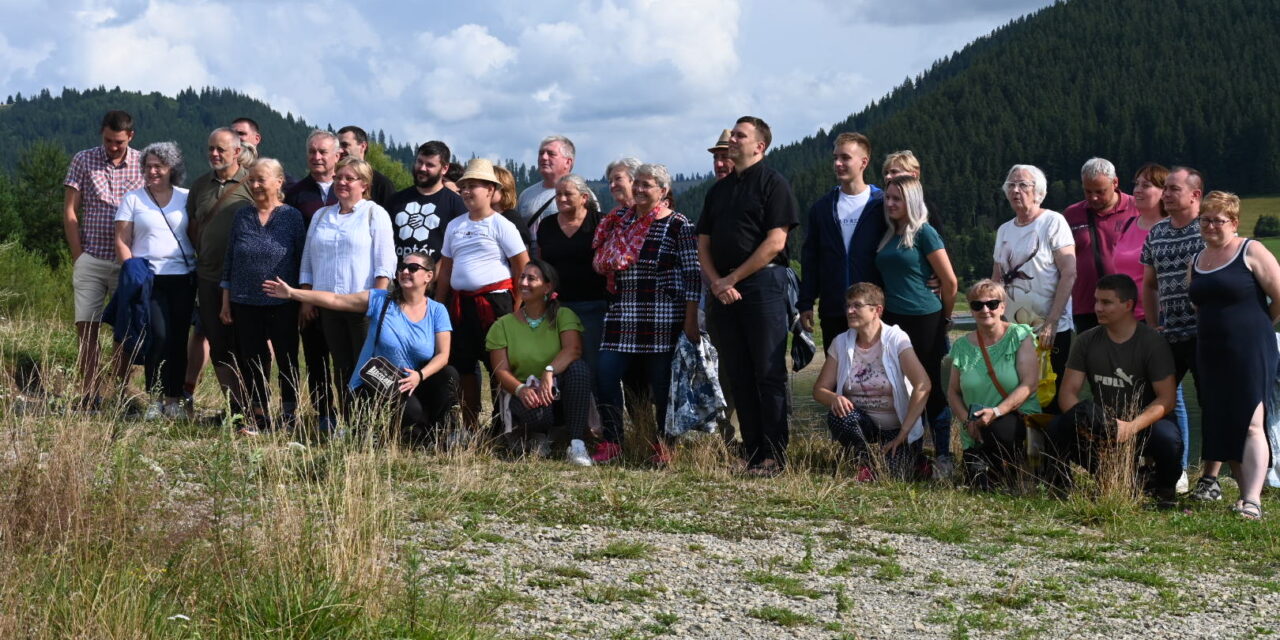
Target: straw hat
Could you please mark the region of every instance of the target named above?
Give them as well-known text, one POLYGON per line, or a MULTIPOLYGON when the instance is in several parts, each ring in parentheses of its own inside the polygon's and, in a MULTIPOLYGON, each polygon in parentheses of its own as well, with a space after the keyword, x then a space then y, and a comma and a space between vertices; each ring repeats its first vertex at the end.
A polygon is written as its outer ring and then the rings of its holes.
POLYGON ((486 181, 497 185, 501 184, 494 172, 492 163, 487 158, 474 158, 469 160, 462 176, 458 179, 458 183, 471 179, 486 181))
POLYGON ((707 149, 709 152, 714 153, 719 150, 726 149, 729 147, 730 133, 730 129, 725 129, 719 137, 715 145, 707 149))

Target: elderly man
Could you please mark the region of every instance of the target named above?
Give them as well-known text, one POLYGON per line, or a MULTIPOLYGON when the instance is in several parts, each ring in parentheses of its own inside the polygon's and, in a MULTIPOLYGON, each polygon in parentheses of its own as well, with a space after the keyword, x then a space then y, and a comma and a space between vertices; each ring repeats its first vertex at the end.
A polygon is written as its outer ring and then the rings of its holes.
POLYGON ((725 129, 717 140, 716 144, 707 150, 713 155, 713 173, 716 180, 722 179, 732 173, 734 169, 733 161, 729 157, 728 147, 729 149, 730 130, 725 129))
POLYGON ((404 256, 414 252, 426 253, 438 262, 447 224, 456 217, 467 212, 461 196, 445 187, 443 178, 450 165, 451 151, 445 143, 440 141, 430 141, 418 146, 413 170, 414 184, 392 196, 386 209, 391 216, 397 256, 403 261, 404 256))
POLYGON ((743 460, 749 473, 762 476, 773 476, 783 470, 789 435, 789 402, 785 356, 788 332, 789 288, 787 234, 798 223, 798 205, 784 176, 761 162, 772 138, 768 125, 758 117, 746 116, 739 119, 730 134, 729 156, 735 164, 734 173, 716 182, 706 196, 702 214, 697 224, 699 263, 712 292, 708 317, 725 344, 737 345, 721 353, 735 399, 743 440, 743 460))
POLYGON ((538 169, 543 182, 531 185, 521 192, 518 201, 518 210, 521 218, 531 231, 535 228, 540 218, 557 213, 555 205, 555 185, 560 178, 572 172, 574 164, 575 146, 567 137, 552 134, 540 143, 538 155, 538 169))
MULTIPOLYGON (((142 159, 139 151, 128 146, 134 135, 133 117, 123 111, 108 111, 99 125, 102 145, 78 152, 71 161, 64 182, 64 230, 73 263, 73 283, 78 351, 77 366, 82 379, 82 397, 77 408, 90 411, 98 409, 100 378, 98 374, 100 324, 106 300, 112 295, 118 282, 119 266, 116 262, 113 220, 124 194, 143 185, 142 159)), ((113 368, 118 375, 127 372, 128 362, 118 350, 113 368)))
POLYGON ((1097 325, 1099 320, 1094 312, 1094 292, 1099 278, 1115 272, 1113 257, 1114 248, 1123 232, 1139 216, 1133 197, 1120 191, 1115 166, 1106 159, 1095 157, 1085 162, 1081 169, 1081 178, 1085 199, 1066 208, 1063 212, 1075 240, 1077 260, 1076 278, 1072 291, 1072 303, 1074 324, 1077 332, 1081 333, 1097 325))
MULTIPOLYGON (((302 212, 308 226, 313 216, 320 208, 339 203, 332 187, 339 154, 339 140, 332 132, 314 129, 305 142, 309 174, 286 190, 285 202, 302 212)), ((332 391, 329 350, 314 308, 304 305, 299 318, 301 340, 304 350, 310 396, 319 417, 318 428, 322 431, 329 431, 336 423, 332 391)))
MULTIPOLYGON (((369 146, 367 133, 361 127, 349 125, 339 129, 338 134, 340 159, 349 156, 364 160, 369 146)), ((369 186, 371 200, 389 211, 388 205, 392 196, 396 193, 395 186, 389 178, 375 169, 372 182, 369 186)))
POLYGON ((189 341, 188 358, 195 357, 195 362, 188 370, 188 394, 194 391, 195 372, 202 368, 204 360, 203 341, 207 340, 208 354, 221 388, 230 395, 232 415, 242 412, 243 390, 233 364, 233 326, 223 324, 218 316, 221 308, 223 263, 235 214, 240 208, 253 203, 245 182, 248 171, 241 163, 245 145, 230 126, 213 130, 208 139, 208 159, 211 170, 193 181, 188 197, 188 209, 191 221, 188 229, 191 240, 197 251, 197 295, 199 324, 189 341))

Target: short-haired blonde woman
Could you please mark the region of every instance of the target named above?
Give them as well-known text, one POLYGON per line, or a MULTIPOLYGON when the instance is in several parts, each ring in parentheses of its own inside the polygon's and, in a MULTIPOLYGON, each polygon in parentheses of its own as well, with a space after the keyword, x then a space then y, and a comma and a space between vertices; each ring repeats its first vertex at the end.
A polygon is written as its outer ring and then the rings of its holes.
POLYGON ((947 396, 954 416, 967 416, 961 438, 966 450, 965 457, 973 481, 983 487, 993 478, 1007 477, 1020 461, 1026 436, 1023 414, 1041 412, 1041 406, 1034 392, 1039 381, 1039 367, 1033 330, 1028 325, 1008 322, 1004 317, 1006 300, 1004 287, 993 280, 985 279, 974 284, 966 294, 977 328, 954 343, 950 351, 951 363, 947 396), (992 469, 993 474, 972 474, 979 469, 992 469))
POLYGON ((1203 411, 1203 443, 1204 475, 1200 482, 1215 481, 1223 461, 1229 462, 1240 489, 1240 498, 1232 508, 1243 517, 1255 520, 1262 519, 1261 492, 1268 467, 1272 464, 1264 421, 1268 395, 1273 387, 1279 356, 1276 349, 1274 324, 1280 319, 1280 266, 1269 250, 1260 243, 1238 236, 1240 201, 1236 195, 1215 190, 1204 197, 1198 221, 1206 245, 1192 263, 1189 295, 1198 315, 1197 358, 1200 399, 1203 411))
POLYGON ((883 290, 871 283, 857 283, 846 291, 846 314, 849 330, 834 339, 813 390, 813 398, 828 408, 827 421, 833 437, 853 455, 860 466, 857 479, 865 482, 873 478, 869 455, 869 443, 878 442, 891 471, 896 477, 906 477, 920 456, 924 425, 923 417, 930 388, 930 381, 905 331, 881 321, 885 299, 883 290))

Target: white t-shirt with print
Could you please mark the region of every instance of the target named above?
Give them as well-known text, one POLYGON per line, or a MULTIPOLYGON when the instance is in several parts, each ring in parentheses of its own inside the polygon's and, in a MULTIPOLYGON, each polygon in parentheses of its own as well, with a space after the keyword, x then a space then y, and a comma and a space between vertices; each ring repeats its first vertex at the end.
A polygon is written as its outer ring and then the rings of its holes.
POLYGON ((472 220, 469 215, 460 215, 448 223, 440 254, 453 260, 450 282, 451 289, 473 291, 491 284, 511 278, 509 259, 527 250, 516 226, 500 214, 495 213, 482 220, 472 220))
MULTIPOLYGON (((1034 220, 1025 226, 1019 226, 1015 218, 1001 225, 997 232, 993 259, 1005 275, 1006 302, 1006 320, 1038 327, 1050 310, 1060 277, 1054 258, 1054 252, 1075 244, 1068 224, 1063 216, 1055 211, 1045 210, 1034 220)), ((1057 324, 1057 332, 1069 330, 1073 328, 1071 300, 1068 296, 1065 309, 1057 324)))
POLYGON ((861 193, 850 195, 840 191, 836 207, 837 219, 840 226, 845 246, 849 246, 859 220, 870 198, 871 191, 869 185, 861 193))

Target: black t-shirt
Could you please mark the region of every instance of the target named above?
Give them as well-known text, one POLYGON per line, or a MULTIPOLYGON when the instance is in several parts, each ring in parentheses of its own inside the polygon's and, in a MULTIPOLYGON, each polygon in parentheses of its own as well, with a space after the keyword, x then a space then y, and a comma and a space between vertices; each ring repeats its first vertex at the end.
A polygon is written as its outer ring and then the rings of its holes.
POLYGON ((373 172, 373 180, 370 186, 370 199, 389 211, 389 205, 392 198, 398 194, 395 189, 394 183, 386 176, 375 170, 373 172))
POLYGON ((426 252, 435 260, 439 259, 446 226, 453 218, 467 213, 461 197, 448 188, 442 188, 432 195, 423 195, 413 186, 392 195, 385 209, 390 213, 397 258, 402 258, 412 252, 426 252))
POLYGON ((1084 372, 1094 399, 1119 420, 1131 420, 1155 399, 1156 395, 1152 383, 1172 376, 1175 372, 1173 355, 1166 340, 1154 329, 1143 323, 1139 323, 1133 336, 1123 343, 1116 344, 1107 334, 1106 327, 1098 326, 1079 335, 1072 343, 1066 368, 1084 372))
POLYGON ((593 256, 592 241, 601 219, 601 214, 597 212, 588 212, 580 227, 572 237, 566 237, 557 220, 558 216, 554 214, 545 218, 538 227, 537 242, 540 257, 555 268, 561 280, 559 288, 560 299, 567 302, 575 302, 601 300, 606 299, 605 278, 595 271, 592 265, 593 256))
MULTIPOLYGON (((720 275, 724 276, 747 260, 763 241, 771 229, 778 228, 789 230, 799 223, 799 208, 788 182, 780 173, 759 162, 740 173, 735 172, 715 183, 706 196, 702 213, 696 225, 696 234, 709 236, 712 261, 720 275)), ((771 262, 783 266, 790 264, 786 247, 771 262)))
POLYGON ((527 249, 532 248, 532 237, 528 225, 521 219, 518 209, 513 209, 499 212, 498 213, 515 225, 522 241, 527 249))

